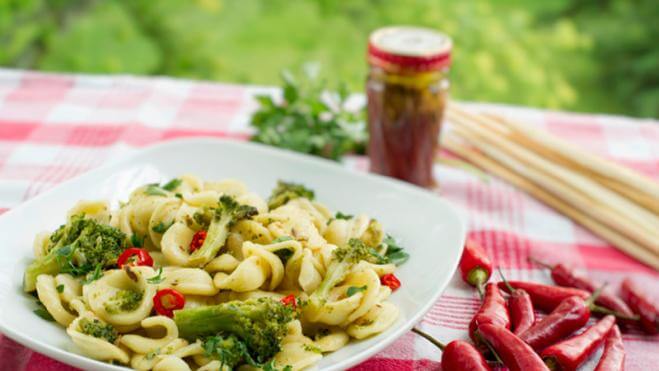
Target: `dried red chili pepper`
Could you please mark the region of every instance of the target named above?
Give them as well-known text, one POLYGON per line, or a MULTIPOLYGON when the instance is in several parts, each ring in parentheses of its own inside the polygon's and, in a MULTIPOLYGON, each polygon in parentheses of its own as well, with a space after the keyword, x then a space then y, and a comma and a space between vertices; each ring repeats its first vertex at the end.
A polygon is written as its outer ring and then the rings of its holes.
POLYGON ((387 286, 393 291, 397 290, 401 285, 401 283, 398 279, 394 274, 384 274, 380 279, 382 285, 387 286))
POLYGON ((590 311, 588 303, 579 297, 574 296, 565 299, 549 314, 530 328, 519 335, 519 337, 537 351, 541 351, 546 347, 568 336, 585 325, 586 325, 590 317, 590 311))
POLYGON ((509 285, 501 270, 499 268, 499 273, 510 294, 508 301, 508 306, 511 324, 514 334, 519 336, 522 333, 531 327, 535 322, 535 313, 531 299, 528 293, 524 290, 520 289, 516 289, 509 285))
POLYGON ((483 324, 491 324, 503 327, 507 329, 510 328, 510 319, 505 299, 496 284, 492 283, 486 284, 484 297, 481 306, 472 319, 469 326, 469 334, 471 338, 475 343, 479 344, 480 340, 476 334, 476 330, 483 324))
POLYGON ((477 335, 491 347, 506 366, 512 371, 548 371, 547 367, 540 357, 534 352, 532 348, 518 337, 504 327, 498 326, 491 324, 480 325, 477 331, 477 335))
POLYGON ((614 325, 606 338, 603 353, 596 367, 595 371, 622 371, 624 367, 625 352, 621 334, 617 325, 614 325))
POLYGON ((626 278, 622 283, 621 288, 621 296, 631 309, 640 316, 640 323, 643 330, 650 334, 655 334, 659 333, 659 309, 655 306, 650 298, 646 296, 640 288, 630 279, 626 278))
POLYGON ((490 277, 492 272, 492 263, 481 245, 469 238, 465 244, 464 249, 459 266, 460 273, 463 280, 470 285, 476 287, 481 297, 483 297, 483 287, 490 277))
POLYGON ((153 266, 153 260, 147 250, 135 247, 126 249, 118 258, 117 264, 120 269, 125 265, 142 266, 153 266))
MULTIPOLYGON (((552 279, 557 285, 585 290, 592 293, 601 285, 590 279, 584 275, 577 272, 560 263, 553 266, 532 258, 528 258, 533 262, 550 270, 552 279)), ((604 307, 612 310, 624 316, 633 317, 634 313, 624 301, 609 290, 605 288, 597 299, 596 303, 604 307)))
POLYGON ((298 308, 297 307, 297 300, 295 296, 296 295, 291 294, 285 297, 280 300, 284 305, 290 306, 294 309, 298 308))
POLYGON ((426 333, 416 328, 411 330, 426 339, 439 348, 442 352, 441 366, 443 370, 459 370, 482 371, 492 371, 483 355, 479 352, 477 348, 465 341, 459 340, 455 340, 445 345, 426 333))
POLYGON ((582 333, 573 337, 550 346, 542 351, 540 354, 550 370, 574 371, 595 351, 604 340, 606 336, 611 330, 615 323, 615 316, 608 315, 582 333))
MULTIPOLYGON (((510 286, 516 289, 521 289, 526 291, 530 296, 534 306, 547 312, 554 310, 563 300, 572 296, 578 296, 585 300, 590 296, 590 293, 584 290, 572 288, 560 287, 530 282, 516 281, 509 281, 510 286)), ((502 282, 497 283, 501 289, 508 291, 506 284, 502 282)))
POLYGON ((185 304, 185 299, 184 295, 177 291, 168 287, 157 292, 153 298, 153 302, 155 311, 160 315, 169 317, 173 317, 173 311, 178 309, 182 309, 185 304))
POLYGON ((203 244, 207 236, 207 231, 203 230, 199 230, 194 234, 192 239, 189 245, 189 253, 191 253, 200 248, 203 244))

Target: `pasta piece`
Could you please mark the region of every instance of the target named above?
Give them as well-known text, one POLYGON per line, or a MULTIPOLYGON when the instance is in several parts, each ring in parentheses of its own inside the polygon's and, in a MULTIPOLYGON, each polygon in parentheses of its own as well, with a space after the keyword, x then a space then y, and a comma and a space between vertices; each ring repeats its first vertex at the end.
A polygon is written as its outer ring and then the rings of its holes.
POLYGON ((320 233, 323 234, 331 217, 331 213, 323 206, 319 203, 311 201, 305 198, 298 198, 288 202, 288 204, 292 205, 306 212, 313 223, 320 233))
POLYGON ((299 241, 306 247, 312 248, 319 248, 323 246, 328 242, 321 236, 316 227, 310 218, 308 212, 296 206, 296 204, 288 203, 272 211, 268 215, 282 218, 282 221, 275 221, 267 227, 272 231, 273 235, 280 236, 290 236, 299 241))
POLYGON ((271 242, 273 238, 269 230, 261 224, 253 220, 241 220, 232 227, 232 231, 241 235, 243 241, 250 241, 255 242, 261 244, 266 244, 271 242))
POLYGON ((241 262, 233 256, 225 253, 220 255, 209 262, 203 269, 210 273, 219 272, 232 272, 241 262))
POLYGON ((299 321, 295 320, 288 325, 289 330, 287 335, 282 339, 281 350, 274 356, 275 365, 282 368, 289 365, 293 370, 301 370, 313 365, 322 359, 322 351, 316 347, 313 341, 302 334, 301 326, 299 321))
POLYGON ((56 288, 62 301, 63 302, 68 304, 75 299, 82 295, 82 286, 79 280, 68 274, 58 274, 54 279, 56 288))
POLYGON ((382 332, 391 326, 396 320, 399 314, 399 310, 396 306, 389 302, 383 302, 378 304, 377 304, 363 316, 350 325, 347 329, 347 333, 352 337, 358 339, 363 339, 377 334, 382 332))
POLYGON ((305 248, 301 262, 299 275, 298 280, 299 285, 305 292, 310 293, 314 291, 318 287, 322 281, 322 277, 320 273, 314 264, 314 259, 310 250, 305 248))
POLYGON ((183 360, 177 357, 171 356, 165 356, 153 367, 153 371, 190 371, 191 369, 187 363, 183 360))
POLYGON ((87 313, 77 318, 68 326, 66 331, 80 351, 87 356, 102 361, 115 361, 126 364, 130 361, 129 353, 105 339, 96 337, 83 333, 80 326, 86 321, 92 321, 96 319, 91 314, 87 313))
MULTIPOLYGON (((267 270, 270 281, 268 285, 270 291, 274 290, 282 282, 284 274, 284 267, 282 261, 278 256, 259 245, 246 241, 243 245, 243 255, 248 258, 255 256, 259 257, 263 263, 267 264, 269 268, 267 270)), ((238 270, 240 266, 236 269, 238 270)))
POLYGON ((258 194, 251 192, 247 192, 236 197, 236 201, 241 204, 252 206, 256 208, 259 213, 264 213, 268 211, 268 207, 266 202, 258 194))
POLYGON ((33 244, 33 250, 35 258, 39 258, 47 254, 48 250, 48 246, 50 241, 50 233, 45 231, 37 233, 35 237, 33 244))
POLYGON ((216 360, 213 360, 198 368, 197 371, 231 371, 231 368, 226 365, 222 365, 220 361, 216 360))
POLYGON ((164 267, 163 272, 164 279, 158 286, 158 290, 167 287, 172 288, 185 295, 196 295, 211 296, 217 294, 219 290, 214 284, 210 274, 204 270, 197 268, 164 267))
POLYGON ((130 201, 129 204, 128 215, 133 233, 142 236, 146 236, 150 234, 150 224, 151 216, 161 203, 168 202, 173 200, 178 202, 178 198, 170 198, 162 196, 145 196, 147 197, 142 197, 137 201, 130 201))
POLYGON ((108 202, 103 200, 91 201, 81 200, 71 209, 69 211, 67 215, 67 220, 76 215, 84 214, 86 218, 94 219, 100 223, 104 224, 108 224, 110 220, 110 208, 108 202))
POLYGON ((98 317, 123 331, 128 331, 139 326, 140 322, 150 315, 153 305, 153 297, 156 291, 156 286, 148 283, 147 278, 155 276, 155 272, 151 267, 143 266, 138 266, 125 269, 119 269, 106 271, 103 277, 83 287, 83 295, 90 308, 98 317))
POLYGON ((208 181, 204 182, 204 190, 211 190, 216 191, 220 193, 235 197, 239 196, 247 192, 247 188, 243 182, 237 180, 231 179, 228 179, 220 181, 208 181))
POLYGON ((219 192, 211 190, 207 190, 196 193, 188 193, 183 196, 184 201, 188 204, 192 206, 199 207, 216 207, 221 194, 219 192))
POLYGON ((165 232, 161 241, 161 250, 165 257, 169 265, 180 266, 185 267, 190 266, 190 259, 189 246, 195 233, 195 232, 182 222, 176 222, 165 232))
POLYGON ((347 320, 351 313, 355 311, 360 306, 363 293, 359 292, 347 298, 346 293, 347 287, 336 287, 331 289, 326 303, 321 307, 316 310, 310 307, 303 307, 304 318, 311 322, 316 322, 331 325, 339 325, 347 320))
POLYGON ((64 307, 57 290, 55 280, 52 276, 42 274, 37 277, 36 288, 37 294, 41 302, 45 306, 47 310, 58 323, 66 327, 74 321, 76 317, 72 314, 64 307))
POLYGON ((343 347, 348 343, 350 338, 344 330, 336 328, 333 328, 325 333, 317 335, 314 344, 323 353, 333 352, 343 347))
POLYGON ((154 338, 133 334, 127 334, 121 337, 120 342, 122 344, 132 351, 139 354, 145 354, 156 351, 158 349, 163 348, 169 344, 174 340, 178 338, 178 328, 173 320, 165 316, 147 317, 141 321, 141 326, 148 331, 149 329, 160 328, 164 331, 164 335, 159 338, 154 338))
POLYGON ((178 178, 181 182, 179 186, 175 190, 181 193, 194 193, 202 191, 204 187, 204 183, 199 177, 189 174, 184 174, 178 178))
POLYGON ((372 270, 365 270, 350 273, 345 281, 344 286, 348 291, 350 287, 365 288, 361 293, 362 295, 360 305, 348 317, 343 323, 344 327, 346 325, 367 313, 371 308, 377 304, 381 286, 379 276, 372 270))
POLYGON ((130 365, 133 369, 140 370, 151 370, 161 359, 156 357, 160 355, 172 355, 176 350, 184 348, 189 345, 185 339, 176 338, 165 346, 145 354, 134 354, 130 361, 130 365))
POLYGON ((174 223, 179 207, 180 209, 181 201, 175 197, 159 203, 151 215, 148 225, 148 231, 151 241, 155 247, 159 249, 161 246, 161 241, 163 237, 163 233, 174 223))
POLYGON ((270 266, 259 256, 254 255, 242 261, 234 271, 229 275, 222 272, 216 273, 213 279, 215 286, 219 289, 226 289, 241 292, 252 291, 262 286, 270 275, 270 266))

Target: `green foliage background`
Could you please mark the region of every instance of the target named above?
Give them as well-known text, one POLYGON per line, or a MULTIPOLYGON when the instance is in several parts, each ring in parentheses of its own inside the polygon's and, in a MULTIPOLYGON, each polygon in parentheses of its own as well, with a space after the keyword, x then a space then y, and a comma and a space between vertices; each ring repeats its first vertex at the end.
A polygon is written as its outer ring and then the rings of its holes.
POLYGON ((366 70, 364 54, 367 36, 374 28, 394 24, 422 25, 445 31, 455 39, 452 95, 461 99, 509 103, 568 110, 621 113, 638 116, 659 117, 659 7, 654 0, 564 0, 542 1, 514 0, 410 0, 406 1, 368 0, 335 1, 323 0, 0 0, 0 65, 54 71, 167 75, 244 83, 277 84, 280 69, 300 67, 306 61, 320 61, 325 76, 332 81, 344 80, 353 91, 361 91, 366 70))

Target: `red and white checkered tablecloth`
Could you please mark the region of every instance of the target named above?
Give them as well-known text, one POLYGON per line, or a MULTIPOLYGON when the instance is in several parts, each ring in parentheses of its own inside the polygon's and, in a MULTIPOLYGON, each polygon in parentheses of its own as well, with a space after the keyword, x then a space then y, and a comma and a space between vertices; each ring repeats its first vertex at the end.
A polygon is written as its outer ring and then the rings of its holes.
MULTIPOLYGON (((256 93, 273 93, 274 89, 160 78, 47 74, 0 69, 0 213, 65 180, 102 164, 107 160, 163 140, 189 136, 211 136, 246 140, 250 132, 248 125, 249 114, 256 107, 252 97, 256 93)), ((466 211, 470 224, 471 236, 481 241, 508 278, 550 282, 547 273, 529 265, 525 260, 529 254, 552 261, 560 260, 585 270, 592 276, 615 287, 625 275, 645 281, 649 290, 659 295, 659 274, 623 255, 605 242, 518 190, 494 178, 484 182, 479 176, 437 164, 435 171, 441 182, 443 196, 466 211)), ((592 152, 634 168, 659 180, 659 122, 618 117, 559 113, 497 105, 477 105, 483 109, 509 116, 532 125, 538 125, 592 152)), ((422 321, 421 327, 443 341, 466 337, 469 320, 479 305, 477 294, 455 277, 451 285, 422 321)), ((409 333, 355 370, 439 370, 440 353, 424 340, 409 333)), ((4 370, 73 370, 70 367, 30 351, 0 335, 0 368, 4 370)), ((636 330, 623 335, 627 353, 626 370, 659 370, 659 336, 649 337, 636 330)), ((364 157, 349 157, 344 166, 367 170, 368 164, 364 157)), ((594 363, 592 359, 585 369, 592 369, 594 363)))

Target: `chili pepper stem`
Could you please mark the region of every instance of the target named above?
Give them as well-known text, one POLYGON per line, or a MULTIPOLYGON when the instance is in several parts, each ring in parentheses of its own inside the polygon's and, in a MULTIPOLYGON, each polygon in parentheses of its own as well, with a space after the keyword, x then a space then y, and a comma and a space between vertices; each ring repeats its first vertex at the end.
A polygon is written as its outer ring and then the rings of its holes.
POLYGON ((469 272, 468 277, 468 282, 475 286, 480 296, 482 301, 484 294, 483 286, 488 280, 489 276, 486 270, 479 268, 475 268, 469 272))
POLYGON ((514 287, 512 287, 503 274, 500 268, 501 267, 497 267, 498 272, 501 278, 511 294, 516 290, 514 287))
POLYGON ((629 316, 607 308, 594 304, 593 304, 589 307, 591 307, 591 312, 608 315, 612 315, 619 319, 631 321, 637 321, 641 320, 639 315, 629 316))
POLYGON ((478 334, 479 337, 486 346, 488 349, 494 356, 496 360, 496 362, 502 365, 504 365, 504 364, 500 357, 495 350, 491 344, 481 336, 479 335, 478 334))
POLYGON ((534 264, 550 270, 551 270, 555 267, 531 256, 529 256, 528 259, 528 261, 534 264))
POLYGON ((606 287, 607 283, 604 283, 604 284, 595 290, 591 295, 591 296, 586 299, 585 303, 588 307, 592 308, 595 306, 595 302, 602 292, 605 287, 606 287))
POLYGON ((445 349, 446 345, 442 343, 430 335, 415 327, 414 327, 410 330, 413 332, 424 338, 440 349, 442 352, 445 349))

